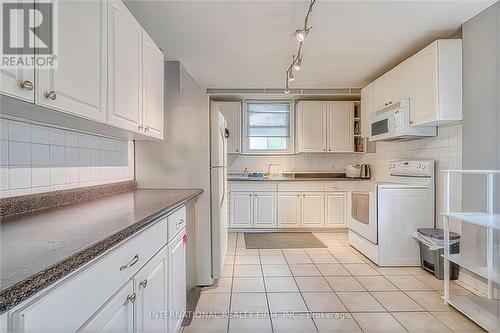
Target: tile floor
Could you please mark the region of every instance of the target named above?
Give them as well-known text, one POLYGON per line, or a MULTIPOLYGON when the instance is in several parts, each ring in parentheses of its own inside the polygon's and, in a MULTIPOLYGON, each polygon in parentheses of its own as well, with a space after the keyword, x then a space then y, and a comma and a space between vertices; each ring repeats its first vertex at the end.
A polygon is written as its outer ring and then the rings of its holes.
MULTIPOLYGON (((184 328, 183 333, 237 333, 254 332, 258 333, 275 332, 299 333, 320 332, 481 332, 480 328, 449 306, 444 305, 441 296, 443 283, 419 268, 379 268, 347 244, 347 233, 320 233, 314 234, 329 248, 325 249, 266 249, 260 250, 246 249, 243 234, 231 233, 223 275, 217 285, 203 289, 192 324, 184 328)), ((452 284, 453 291, 464 293, 469 292, 456 284, 452 284)))

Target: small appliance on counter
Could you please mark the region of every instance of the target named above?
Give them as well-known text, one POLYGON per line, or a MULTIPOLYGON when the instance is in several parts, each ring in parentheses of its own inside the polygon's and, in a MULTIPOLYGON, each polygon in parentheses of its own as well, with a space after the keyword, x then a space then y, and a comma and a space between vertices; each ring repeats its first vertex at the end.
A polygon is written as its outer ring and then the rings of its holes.
POLYGON ((360 173, 359 177, 365 179, 370 179, 371 177, 371 169, 369 164, 361 164, 360 169, 360 173))
POLYGON ((361 166, 357 164, 347 164, 349 165, 345 165, 344 170, 347 178, 359 178, 361 174, 361 166))

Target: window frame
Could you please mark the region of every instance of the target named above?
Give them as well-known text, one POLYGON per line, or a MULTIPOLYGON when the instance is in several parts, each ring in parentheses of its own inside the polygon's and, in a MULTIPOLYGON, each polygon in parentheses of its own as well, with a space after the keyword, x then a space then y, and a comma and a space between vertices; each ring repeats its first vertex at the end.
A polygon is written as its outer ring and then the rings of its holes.
POLYGON ((248 100, 243 100, 242 125, 242 155, 291 155, 295 154, 295 100, 290 99, 257 100, 250 99, 248 100), (271 104, 275 103, 280 104, 290 104, 289 118, 289 136, 287 142, 287 149, 274 150, 266 149, 249 149, 248 124, 248 104, 259 104, 271 104))

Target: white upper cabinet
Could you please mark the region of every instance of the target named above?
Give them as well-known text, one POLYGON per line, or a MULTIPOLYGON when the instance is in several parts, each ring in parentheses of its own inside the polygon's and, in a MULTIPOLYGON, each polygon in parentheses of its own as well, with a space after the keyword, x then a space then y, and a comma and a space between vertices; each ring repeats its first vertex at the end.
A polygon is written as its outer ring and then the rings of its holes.
POLYGON ((57 69, 38 69, 36 85, 36 103, 43 106, 101 122, 105 121, 106 115, 106 53, 107 43, 106 39, 107 1, 59 1, 57 15, 59 41, 57 55, 57 69))
POLYGON ((302 101, 297 104, 297 148, 298 152, 325 152, 327 148, 327 110, 323 101, 302 101))
POLYGON ((385 74, 374 82, 374 104, 375 112, 385 107, 410 97, 409 84, 410 80, 409 75, 409 66, 407 62, 404 62, 385 74))
POLYGON ((328 102, 328 152, 354 152, 354 103, 352 102, 328 102))
POLYGON ((229 136, 227 140, 227 154, 241 154, 241 130, 242 118, 241 120, 242 112, 242 105, 239 101, 237 102, 212 102, 212 108, 214 108, 221 112, 226 121, 226 125, 229 132, 229 136))
POLYGON ((143 130, 146 135, 159 139, 163 139, 164 129, 164 57, 163 53, 145 31, 143 33, 143 109, 143 130))
POLYGON ((428 46, 409 59, 411 79, 410 84, 411 97, 410 102, 410 121, 413 126, 440 125, 451 123, 462 120, 462 41, 459 39, 450 39, 448 40, 438 40, 428 46))
POLYGON ((361 137, 366 138, 370 137, 371 129, 371 125, 370 121, 371 115, 375 111, 374 104, 374 84, 370 84, 361 90, 361 137))
POLYGON ((112 125, 133 132, 142 132, 144 126, 142 120, 142 69, 143 65, 142 56, 143 45, 142 34, 142 28, 124 4, 120 1, 109 1, 108 10, 108 114, 108 122, 112 125))

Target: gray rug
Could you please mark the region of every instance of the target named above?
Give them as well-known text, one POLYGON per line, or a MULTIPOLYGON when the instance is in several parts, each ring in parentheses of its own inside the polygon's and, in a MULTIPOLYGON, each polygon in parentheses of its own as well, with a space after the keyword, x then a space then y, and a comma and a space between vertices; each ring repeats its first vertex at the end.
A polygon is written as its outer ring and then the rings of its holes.
POLYGON ((246 248, 249 249, 269 249, 292 248, 324 248, 328 247, 324 244, 310 232, 267 232, 263 233, 244 233, 246 248))

